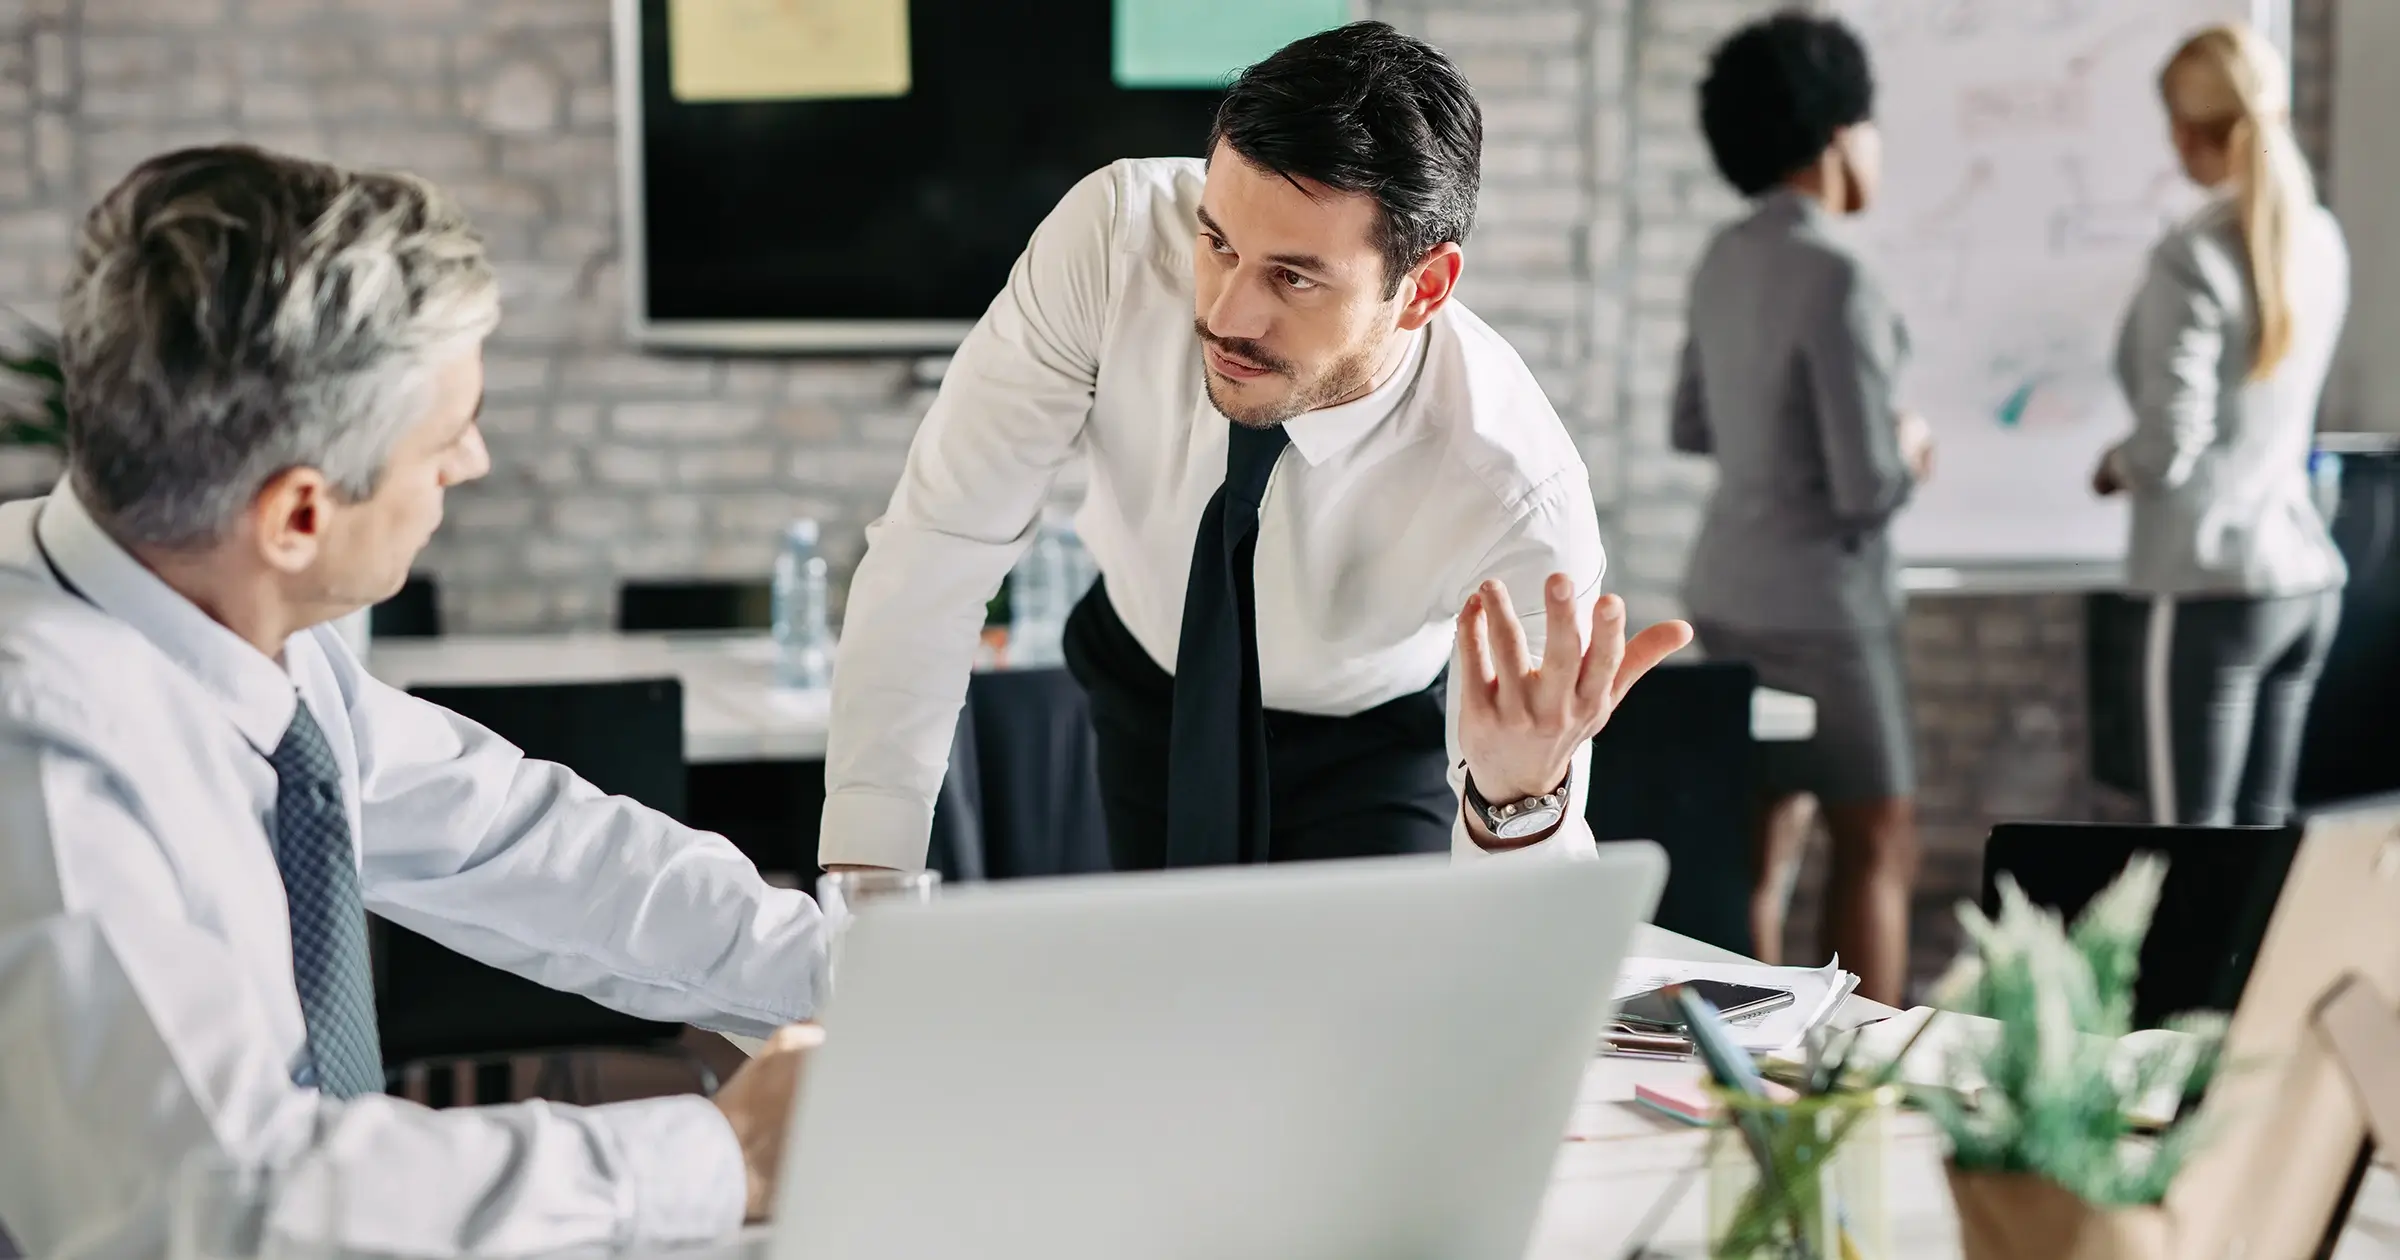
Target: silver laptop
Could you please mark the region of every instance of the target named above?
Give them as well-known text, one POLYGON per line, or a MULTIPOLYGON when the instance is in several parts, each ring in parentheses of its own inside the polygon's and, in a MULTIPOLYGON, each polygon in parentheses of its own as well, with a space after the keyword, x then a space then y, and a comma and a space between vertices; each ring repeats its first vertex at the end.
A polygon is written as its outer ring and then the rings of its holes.
POLYGON ((1667 866, 1655 845, 1604 845, 1594 862, 1380 860, 992 885, 863 915, 846 936, 839 989, 824 1018, 829 1040, 807 1069, 786 1159, 771 1254, 777 1260, 968 1257, 992 1260, 1513 1257, 1524 1249, 1580 1082, 1610 1014, 1612 983, 1633 930, 1653 909, 1667 866))

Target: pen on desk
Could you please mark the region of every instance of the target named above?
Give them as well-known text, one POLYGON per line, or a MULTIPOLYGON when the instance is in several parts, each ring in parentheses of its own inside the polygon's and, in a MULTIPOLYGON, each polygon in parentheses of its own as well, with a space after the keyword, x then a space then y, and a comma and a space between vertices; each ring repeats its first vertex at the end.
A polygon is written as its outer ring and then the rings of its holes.
POLYGON ((1604 1039, 1606 1053, 1620 1057, 1682 1060, 1689 1058, 1694 1049, 1689 1038, 1659 1033, 1639 1033, 1619 1027, 1609 1032, 1604 1039))

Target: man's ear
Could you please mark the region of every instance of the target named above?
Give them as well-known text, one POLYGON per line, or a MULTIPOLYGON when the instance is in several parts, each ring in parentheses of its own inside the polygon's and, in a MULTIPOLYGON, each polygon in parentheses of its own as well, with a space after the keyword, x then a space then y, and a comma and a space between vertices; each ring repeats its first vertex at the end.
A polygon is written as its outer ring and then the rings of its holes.
POLYGON ((254 498, 246 518, 261 558, 273 569, 289 574, 303 572, 315 563, 322 550, 330 512, 335 503, 333 486, 319 470, 296 466, 271 477, 254 498))
POLYGON ((1463 252, 1456 242, 1445 242, 1434 247, 1403 281, 1399 295, 1405 300, 1397 324, 1402 330, 1413 331, 1424 326, 1450 299, 1463 272, 1463 252))

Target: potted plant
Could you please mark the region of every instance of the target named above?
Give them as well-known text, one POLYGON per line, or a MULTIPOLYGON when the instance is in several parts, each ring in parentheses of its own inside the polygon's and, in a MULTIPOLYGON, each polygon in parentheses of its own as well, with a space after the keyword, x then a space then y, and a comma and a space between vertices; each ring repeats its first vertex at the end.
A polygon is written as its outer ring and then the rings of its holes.
POLYGON ((2178 1020, 2178 1035, 2144 1034, 2127 1042, 2139 954, 2165 875, 2164 861, 2146 854, 2135 861, 2068 929, 2056 914, 2033 906, 2012 881, 2002 880, 2000 915, 1989 919, 1970 904, 1960 907, 1970 946, 1937 990, 1937 1008, 1995 1020, 1958 1044, 1946 1069, 1954 1086, 1973 1078, 1978 1088, 1940 1092, 1926 1100, 1950 1147, 1949 1178, 1967 1260, 2162 1260, 2171 1255, 2169 1221, 2159 1202, 2204 1135, 2189 1118, 2166 1128, 2153 1142, 2138 1140, 2137 1114, 2158 1109, 2154 1095, 2188 1096, 2206 1085, 2223 1033, 2221 1018, 2178 1020))
POLYGON ((56 335, 30 320, 12 313, 7 318, 13 326, 0 335, 0 499, 44 493, 56 478, 63 461, 66 441, 65 384, 56 335))

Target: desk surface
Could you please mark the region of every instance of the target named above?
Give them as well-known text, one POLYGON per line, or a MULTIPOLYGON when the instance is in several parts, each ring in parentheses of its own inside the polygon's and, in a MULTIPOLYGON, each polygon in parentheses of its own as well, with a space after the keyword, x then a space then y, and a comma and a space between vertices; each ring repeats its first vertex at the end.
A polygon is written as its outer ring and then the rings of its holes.
MULTIPOLYGON (((1695 1069, 1686 1064, 1597 1057, 1587 1071, 1527 1254, 1528 1260, 1618 1260, 1645 1214, 1704 1153, 1704 1132, 1655 1116, 1631 1102, 1635 1085, 1686 1080, 1695 1069)), ((1910 1111, 1895 1126, 1886 1202, 1892 1204, 1894 1254, 1903 1257, 1955 1258, 1960 1250, 1943 1172, 1940 1138, 1928 1119, 1910 1111)), ((2400 1257, 2400 1181, 2380 1165, 2370 1177, 2335 1260, 2387 1260, 2400 1257)), ((1668 1255, 1695 1258, 1705 1255, 1706 1186, 1696 1179, 1653 1244, 1668 1255)), ((1646 924, 1638 930, 1630 954, 1696 961, 1744 961, 1737 955, 1646 924)), ((765 1260, 767 1231, 760 1227, 725 1245, 652 1254, 683 1260, 765 1260)), ((1836 1013, 1836 1023, 1847 1026, 1894 1014, 1889 1007, 1854 996, 1836 1013)))
MULTIPOLYGON (((379 640, 370 645, 366 665, 377 678, 396 687, 590 681, 675 676, 685 688, 686 761, 697 764, 749 761, 814 760, 824 756, 829 710, 826 694, 780 691, 771 686, 772 643, 761 635, 593 633, 560 635, 468 636, 379 640)), ((1806 697, 1760 687, 1753 697, 1753 735, 1760 740, 1801 740, 1813 733, 1814 703, 1806 697)))

